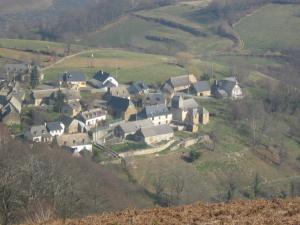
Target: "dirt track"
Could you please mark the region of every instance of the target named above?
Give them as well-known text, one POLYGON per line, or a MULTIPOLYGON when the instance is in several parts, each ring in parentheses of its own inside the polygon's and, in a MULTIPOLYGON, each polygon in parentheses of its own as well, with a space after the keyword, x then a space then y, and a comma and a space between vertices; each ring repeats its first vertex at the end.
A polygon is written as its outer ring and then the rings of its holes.
POLYGON ((145 210, 127 210, 122 212, 111 214, 104 214, 100 216, 92 216, 82 219, 72 220, 68 220, 64 223, 60 221, 51 222, 47 222, 42 225, 109 225, 191 225, 196 225, 200 224, 211 225, 226 225, 253 225, 264 225, 294 224, 292 225, 300 224, 300 199, 295 199, 293 200, 276 200, 268 201, 264 200, 248 201, 238 201, 226 204, 227 203, 213 204, 197 204, 174 208, 160 208, 145 210))

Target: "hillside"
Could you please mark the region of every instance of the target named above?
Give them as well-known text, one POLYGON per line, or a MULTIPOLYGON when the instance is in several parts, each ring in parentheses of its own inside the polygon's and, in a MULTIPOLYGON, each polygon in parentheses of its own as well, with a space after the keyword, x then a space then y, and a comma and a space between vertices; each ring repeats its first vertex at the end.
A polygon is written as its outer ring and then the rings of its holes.
POLYGON ((276 224, 294 225, 299 224, 300 218, 300 199, 293 200, 274 200, 238 201, 229 203, 211 204, 204 204, 200 203, 176 208, 160 208, 145 210, 126 210, 122 212, 109 214, 104 214, 100 216, 91 216, 86 218, 63 221, 47 222, 39 224, 42 225, 82 225, 86 224, 93 225, 99 224, 104 225, 118 224, 119 225, 145 225, 192 225, 190 224, 198 225, 202 224, 209 225, 216 224, 229 225, 237 224, 241 225, 245 224, 260 225, 278 225, 276 224))

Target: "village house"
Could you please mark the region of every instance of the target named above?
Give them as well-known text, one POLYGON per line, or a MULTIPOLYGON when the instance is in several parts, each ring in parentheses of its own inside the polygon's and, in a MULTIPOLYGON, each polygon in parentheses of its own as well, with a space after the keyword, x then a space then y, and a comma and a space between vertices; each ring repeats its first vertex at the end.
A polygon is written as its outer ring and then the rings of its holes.
POLYGON ((107 116, 107 112, 100 108, 95 108, 97 109, 93 109, 86 111, 82 112, 80 115, 80 116, 82 120, 85 124, 87 127, 91 128, 95 127, 102 121, 106 120, 107 116))
POLYGON ((17 63, 15 64, 7 64, 5 65, 5 69, 7 74, 23 74, 30 73, 31 71, 31 66, 30 64, 22 63, 17 63))
POLYGON ((65 125, 63 123, 59 122, 48 122, 47 124, 46 122, 46 127, 48 132, 49 132, 52 137, 63 135, 65 130, 65 125))
POLYGON ((145 94, 142 99, 142 105, 145 106, 157 105, 162 104, 166 105, 167 103, 165 96, 161 93, 147 93, 149 94, 145 94))
POLYGON ((164 93, 166 93, 170 95, 174 95, 177 92, 184 92, 188 91, 192 84, 196 83, 197 82, 197 78, 192 74, 188 75, 184 75, 175 77, 172 77, 164 84, 162 89, 164 93))
POLYGON ((136 115, 137 111, 134 105, 130 99, 120 97, 112 96, 108 102, 108 106, 109 112, 113 117, 117 118, 121 118, 126 121, 128 121, 132 116, 136 115))
MULTIPOLYGON (((61 90, 61 91, 64 95, 66 103, 67 102, 73 101, 77 101, 79 102, 81 98, 80 91, 72 89, 68 89, 64 88, 62 89, 61 90)), ((53 97, 54 99, 57 97, 57 93, 59 92, 55 92, 53 97)))
POLYGON ((49 88, 51 89, 37 90, 32 90, 32 92, 31 96, 33 101, 33 105, 37 107, 43 104, 50 104, 51 99, 53 94, 60 89, 56 88, 49 88))
POLYGON ((129 136, 134 135, 140 128, 149 127, 153 126, 153 123, 149 120, 145 119, 147 120, 141 120, 125 122, 118 125, 114 130, 114 135, 119 138, 124 139, 125 139, 129 136))
POLYGON ((151 120, 154 125, 160 125, 167 124, 171 123, 172 119, 173 119, 172 114, 168 109, 166 105, 162 104, 158 104, 160 105, 153 105, 144 107, 144 108, 137 116, 138 119, 147 119, 151 120))
POLYGON ((206 97, 211 95, 211 87, 209 83, 207 82, 209 81, 199 81, 197 82, 192 84, 191 89, 191 93, 197 96, 202 96, 206 97))
POLYGON ((141 128, 136 132, 135 136, 135 140, 144 142, 149 145, 155 144, 163 141, 167 141, 171 140, 174 136, 174 132, 172 128, 168 125, 158 125, 160 126, 145 127, 141 128))
POLYGON ((93 78, 89 82, 89 84, 96 88, 105 88, 114 87, 118 87, 119 85, 118 81, 110 74, 101 70, 95 74, 93 78))
POLYGON ((65 128, 65 133, 69 134, 80 133, 87 133, 89 129, 83 122, 77 119, 72 118, 67 116, 63 116, 61 119, 61 122, 64 124, 65 128))
POLYGON ((81 106, 80 102, 76 101, 70 101, 68 102, 63 105, 61 110, 63 114, 67 116, 74 117, 78 115, 81 111, 82 110, 82 106, 81 106))
POLYGON ((4 124, 8 125, 19 124, 21 123, 21 116, 20 116, 22 109, 22 100, 21 100, 17 97, 13 95, 10 99, 0 110, 1 114, 0 113, 1 120, 4 124))
POLYGON ((128 86, 126 85, 120 85, 116 87, 112 87, 108 88, 106 95, 107 100, 108 99, 113 96, 118 97, 126 98, 130 99, 130 94, 128 90, 128 86))
POLYGON ((91 153, 92 149, 92 143, 87 133, 76 133, 74 134, 65 134, 57 137, 56 139, 58 146, 60 146, 65 148, 74 154, 77 154, 84 150, 90 151, 91 153))
POLYGON ((60 87, 65 87, 74 89, 78 90, 86 87, 86 80, 85 75, 81 72, 77 71, 74 71, 70 72, 66 72, 61 75, 59 79, 59 83, 60 87))
POLYGON ((140 95, 149 93, 150 88, 149 87, 147 84, 141 81, 137 81, 139 82, 134 82, 130 85, 128 89, 130 94, 134 95, 138 95, 138 94, 140 95))
POLYGON ((192 132, 196 132, 198 131, 198 127, 200 123, 207 124, 209 121, 209 114, 206 109, 205 110, 202 106, 201 108, 198 103, 193 99, 192 98, 188 99, 183 99, 181 95, 177 95, 172 98, 171 107, 171 111, 173 115, 173 121, 178 124, 182 124, 185 125, 187 130, 192 132))
POLYGON ((35 142, 50 143, 52 142, 53 138, 47 130, 46 126, 44 125, 39 125, 35 126, 32 126, 29 131, 28 130, 25 134, 25 137, 27 140, 35 142))
POLYGON ((223 79, 215 82, 212 88, 213 95, 217 98, 225 98, 238 99, 243 98, 243 95, 242 90, 236 78, 234 77, 229 77, 224 79, 223 79))

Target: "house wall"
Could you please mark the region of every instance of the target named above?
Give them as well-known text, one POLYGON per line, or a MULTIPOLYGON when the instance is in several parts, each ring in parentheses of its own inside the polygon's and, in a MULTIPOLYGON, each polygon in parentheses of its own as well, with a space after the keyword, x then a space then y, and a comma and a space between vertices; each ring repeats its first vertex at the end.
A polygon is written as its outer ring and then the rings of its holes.
POLYGON ((113 77, 109 77, 104 83, 105 84, 109 81, 110 82, 116 86, 117 88, 119 84, 117 80, 116 81, 113 77))
POLYGON ((197 93, 197 96, 202 96, 206 97, 211 96, 211 91, 204 91, 206 92, 201 92, 197 93))
POLYGON ((98 123, 98 122, 106 120, 106 115, 104 115, 91 119, 89 119, 85 121, 85 125, 91 128, 96 126, 98 123))
POLYGON ((159 125, 170 124, 173 118, 173 116, 170 112, 170 114, 158 116, 150 118, 148 118, 152 121, 155 126, 159 125))
POLYGON ((128 121, 132 115, 136 114, 137 113, 137 109, 136 111, 135 107, 131 107, 133 106, 129 107, 128 108, 123 114, 123 119, 126 121, 128 121))
POLYGON ((241 88, 237 85, 236 84, 232 91, 231 96, 233 98, 238 98, 242 97, 243 93, 242 95, 242 91, 241 88))
POLYGON ((204 125, 207 125, 208 124, 210 120, 209 113, 205 113, 207 114, 201 114, 200 119, 200 123, 204 125))

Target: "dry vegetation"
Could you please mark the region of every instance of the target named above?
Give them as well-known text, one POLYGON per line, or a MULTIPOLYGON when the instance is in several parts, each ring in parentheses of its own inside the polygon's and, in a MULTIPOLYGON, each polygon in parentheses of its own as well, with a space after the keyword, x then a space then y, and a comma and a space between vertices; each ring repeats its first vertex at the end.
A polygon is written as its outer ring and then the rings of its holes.
POLYGON ((40 225, 80 225, 87 224, 91 225, 95 224, 108 225, 112 225, 116 224, 121 225, 141 225, 145 224, 150 225, 161 225, 206 224, 206 225, 213 224, 240 224, 238 225, 247 224, 259 225, 266 224, 272 225, 281 224, 299 224, 300 218, 300 199, 296 199, 294 200, 273 200, 269 201, 265 200, 247 201, 237 201, 229 203, 211 204, 208 205, 200 203, 181 207, 171 208, 159 208, 139 211, 137 210, 126 210, 122 212, 109 214, 104 214, 100 216, 91 216, 83 219, 62 221, 48 222, 43 223, 40 225))

